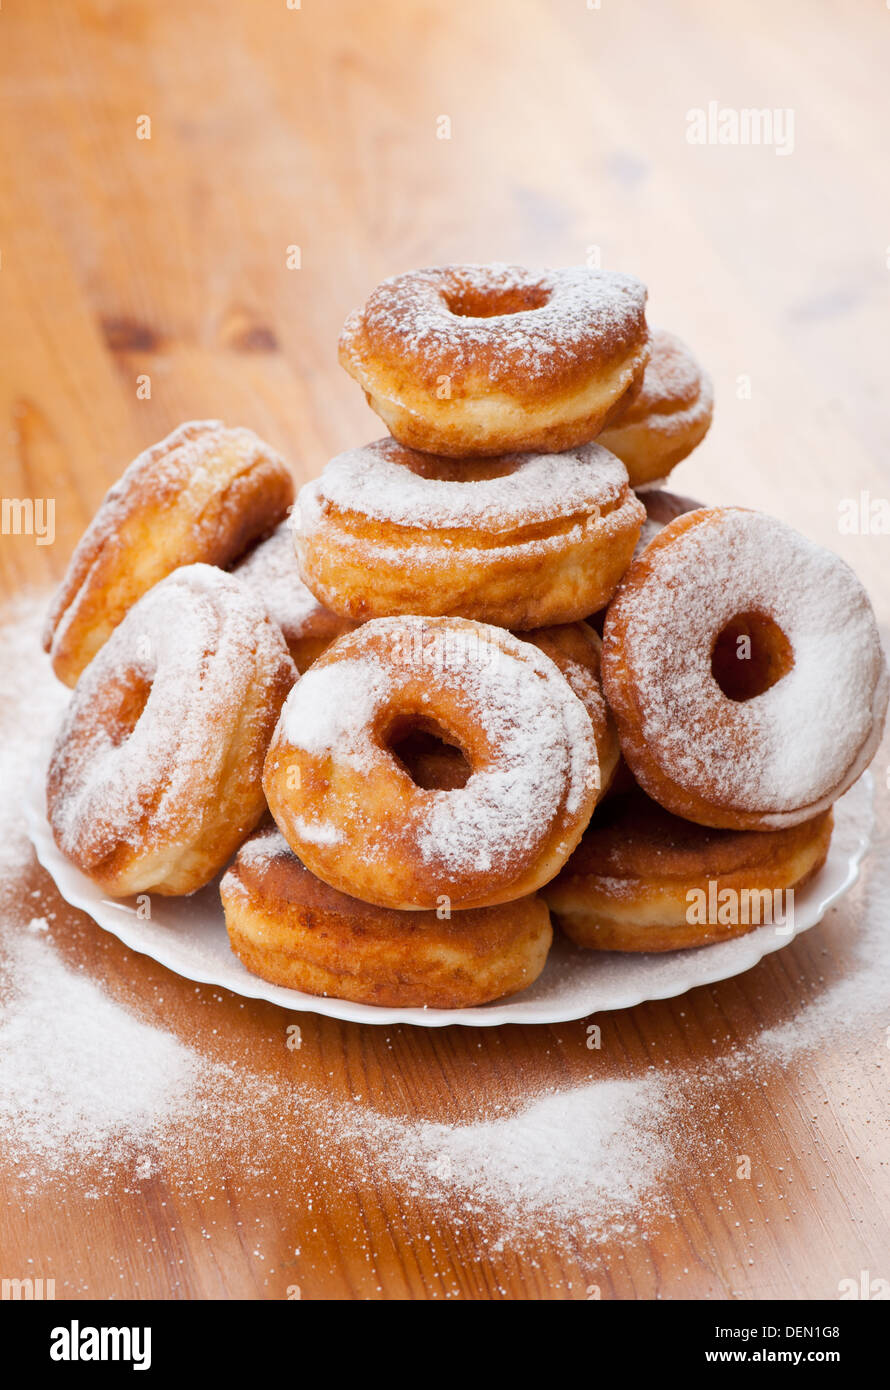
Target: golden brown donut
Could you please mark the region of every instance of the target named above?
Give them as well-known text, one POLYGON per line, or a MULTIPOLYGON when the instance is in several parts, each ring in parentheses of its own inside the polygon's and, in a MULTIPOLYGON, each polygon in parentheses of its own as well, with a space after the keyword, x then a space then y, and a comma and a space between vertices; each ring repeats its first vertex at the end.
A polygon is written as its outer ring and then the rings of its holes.
POLYGON ((533 643, 556 664, 590 715, 596 745, 599 768, 597 795, 598 802, 610 787, 620 758, 620 749, 616 727, 603 695, 601 680, 602 639, 587 623, 577 622, 517 634, 525 640, 533 643))
POLYGON ((761 832, 706 828, 672 815, 636 788, 608 800, 598 811, 567 865, 542 892, 564 931, 578 945, 600 950, 665 951, 693 947, 742 935, 767 922, 784 929, 793 924, 793 896, 788 893, 806 882, 826 861, 833 824, 831 808, 812 819, 780 830, 761 832))
POLYGON ((339 636, 353 628, 354 624, 323 606, 301 580, 294 544, 294 537, 289 521, 283 521, 269 537, 261 541, 246 557, 233 567, 232 572, 247 585, 263 605, 270 618, 279 625, 297 668, 302 673, 339 636))
POLYGON ((440 915, 435 911, 397 911, 367 904, 329 887, 305 868, 277 830, 258 833, 243 845, 220 885, 231 948, 251 972, 275 984, 313 994, 393 1007, 465 1008, 521 991, 538 977, 545 964, 552 936, 548 910, 538 895, 505 905, 440 915))
POLYGON ((513 451, 562 451, 592 440, 629 392, 639 387, 649 352, 645 286, 632 276, 580 267, 536 273, 515 265, 454 265, 418 270, 387 280, 375 290, 363 308, 348 317, 340 339, 340 362, 364 389, 369 403, 399 442, 422 451, 459 458, 498 455, 513 451))
POLYGON ((578 620, 608 602, 630 561, 646 511, 628 487, 625 466, 596 444, 559 454, 533 454, 462 462, 421 454, 386 438, 331 459, 321 476, 301 489, 294 515, 302 579, 327 607, 354 621, 404 614, 456 615, 516 630, 578 620))
POLYGON ((187 422, 138 457, 110 489, 78 545, 51 606, 43 639, 58 679, 71 686, 136 600, 175 568, 197 561, 227 567, 258 537, 281 521, 293 499, 293 481, 284 461, 248 428, 225 428, 218 420, 187 422))
POLYGON ((623 757, 646 792, 674 814, 707 825, 736 829, 776 829, 809 820, 832 804, 862 773, 878 747, 886 714, 890 682, 871 604, 857 577, 840 558, 816 545, 776 518, 740 508, 699 509, 671 521, 633 563, 606 614, 603 651, 603 688, 617 724, 623 757))
POLYGON ((260 781, 265 753, 282 704, 297 674, 280 632, 241 583, 216 567, 199 564, 178 569, 137 601, 84 672, 75 689, 53 749, 47 780, 47 813, 58 848, 108 893, 121 896, 150 891, 169 896, 190 893, 212 879, 267 810, 260 781))
POLYGON ((598 437, 598 441, 625 462, 632 486, 638 487, 664 477, 701 442, 709 429, 713 413, 713 388, 710 378, 700 367, 689 349, 674 334, 658 329, 652 331, 650 355, 640 391, 619 409, 598 437))
POLYGON ((377 618, 337 640, 299 680, 284 707, 266 759, 264 785, 271 812, 291 848, 311 871, 338 890, 384 907, 427 910, 447 901, 452 909, 487 906, 527 896, 556 873, 578 841, 595 804, 598 769, 596 746, 588 713, 554 663, 531 644, 499 629, 456 618, 377 618), (466 785, 445 790, 418 787, 392 749, 417 728, 460 747, 472 770, 466 785))

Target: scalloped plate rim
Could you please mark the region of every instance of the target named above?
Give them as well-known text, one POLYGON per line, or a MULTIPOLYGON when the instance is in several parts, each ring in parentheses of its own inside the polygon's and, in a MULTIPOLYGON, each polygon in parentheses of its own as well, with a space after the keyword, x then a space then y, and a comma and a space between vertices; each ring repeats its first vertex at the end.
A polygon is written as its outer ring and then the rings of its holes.
MULTIPOLYGON (((179 936, 172 937, 169 952, 148 940, 136 919, 112 917, 113 900, 101 898, 97 885, 65 859, 55 844, 45 816, 42 775, 25 804, 28 829, 38 860, 51 877, 62 897, 127 946, 186 979, 275 1004, 292 1012, 311 1012, 345 1021, 381 1025, 409 1024, 424 1027, 492 1027, 507 1024, 551 1024, 574 1021, 599 1013, 634 1007, 639 1003, 677 997, 691 989, 740 975, 820 922, 828 911, 854 886, 871 841, 871 825, 860 835, 848 858, 842 861, 834 839, 825 865, 803 891, 809 896, 804 923, 796 922, 790 935, 778 939, 775 931, 766 926, 719 945, 736 948, 739 959, 728 971, 724 959, 707 969, 707 946, 676 954, 687 960, 691 970, 663 986, 630 990, 626 997, 598 1003, 593 993, 582 1008, 577 1000, 561 1007, 542 998, 523 1001, 521 994, 505 1001, 464 1009, 395 1008, 344 1000, 334 996, 313 996, 270 983, 249 972, 233 954, 225 969, 205 967, 175 949, 179 936), (847 866, 842 878, 824 897, 818 897, 820 880, 839 872, 841 861, 847 866)), ((846 794, 867 797, 870 811, 873 803, 873 777, 869 771, 846 794)), ((645 958, 657 962, 674 953, 656 953, 645 958)), ((639 966, 644 953, 633 956, 639 966)), ((221 911, 219 928, 224 931, 221 911)))

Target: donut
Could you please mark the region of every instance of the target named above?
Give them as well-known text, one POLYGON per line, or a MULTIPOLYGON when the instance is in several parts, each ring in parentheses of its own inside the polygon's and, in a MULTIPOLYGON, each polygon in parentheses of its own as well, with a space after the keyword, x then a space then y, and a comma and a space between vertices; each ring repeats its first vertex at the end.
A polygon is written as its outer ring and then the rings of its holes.
POLYGON ((638 787, 608 800, 598 811, 562 872, 541 891, 564 932, 579 946, 602 950, 633 951, 666 951, 694 947, 742 935, 767 922, 784 928, 793 923, 793 899, 783 896, 806 882, 826 862, 833 822, 831 808, 795 825, 770 831, 710 829, 676 817, 651 800, 638 787))
POLYGON ((43 640, 58 679, 71 686, 138 598, 177 567, 200 561, 226 568, 257 538, 283 519, 293 499, 293 481, 284 461, 248 428, 225 428, 220 421, 197 421, 184 424, 140 455, 110 489, 75 550, 50 609, 43 640))
POLYGON ((353 621, 401 615, 460 616, 516 630, 576 621, 608 603, 630 561, 646 511, 628 486, 625 466, 595 443, 557 455, 526 454, 460 464, 407 449, 389 438, 337 455, 318 478, 301 488, 293 517, 302 579, 325 606, 353 621))
POLYGON ((285 704, 266 759, 264 785, 270 809, 287 842, 310 871, 340 891, 386 908, 414 909, 483 907, 525 897, 556 873, 577 843, 593 809, 600 774, 590 716, 555 664, 536 647, 500 629, 459 619, 407 617, 373 620, 336 641, 299 680, 285 704), (418 787, 391 748, 417 728, 460 748, 472 772, 465 784, 445 791, 418 787))
POLYGON ((587 710, 590 718, 596 744, 599 773, 597 784, 597 802, 601 799, 610 786, 620 759, 620 749, 616 727, 603 695, 601 680, 602 639, 586 622, 577 622, 518 634, 525 640, 532 643, 555 663, 587 710))
POLYGON ((247 585, 263 605, 269 617, 280 627, 297 669, 302 672, 341 634, 352 629, 354 624, 324 607, 303 583, 300 577, 292 530, 288 521, 283 521, 276 530, 233 567, 232 572, 247 585))
POLYGON ((670 332, 655 329, 651 335, 651 350, 640 390, 618 411, 598 437, 598 441, 625 463, 633 488, 663 478, 701 442, 709 429, 713 413, 713 389, 711 381, 682 341, 670 332))
POLYGON ((178 569, 137 600, 85 671, 75 689, 52 752, 47 779, 47 814, 58 849, 113 897, 152 891, 165 895, 189 894, 209 881, 261 819, 266 810, 261 781, 263 761, 281 706, 297 675, 280 631, 238 579, 212 566, 197 564, 178 569))
POLYGON ((307 870, 276 829, 248 839, 221 881, 220 890, 231 947, 249 971, 272 983, 311 994, 393 1007, 465 1008, 519 992, 536 979, 544 967, 552 937, 548 908, 537 894, 509 904, 439 915, 436 911, 397 911, 361 902, 329 886, 307 870))
POLYGON ((510 451, 563 451, 595 438, 629 391, 639 388, 649 352, 645 285, 629 275, 581 267, 534 272, 515 265, 449 265, 415 271, 384 281, 363 306, 347 318, 339 344, 340 364, 362 385, 369 403, 398 441, 419 450, 457 458, 501 455, 510 451))
POLYGON ((773 517, 741 508, 701 509, 678 517, 660 532, 630 568, 605 616, 603 656, 603 689, 616 721, 623 755, 644 791, 672 813, 710 827, 758 830, 781 828, 809 820, 833 803, 860 775, 878 747, 886 714, 890 684, 872 607, 858 579, 844 562, 773 517))

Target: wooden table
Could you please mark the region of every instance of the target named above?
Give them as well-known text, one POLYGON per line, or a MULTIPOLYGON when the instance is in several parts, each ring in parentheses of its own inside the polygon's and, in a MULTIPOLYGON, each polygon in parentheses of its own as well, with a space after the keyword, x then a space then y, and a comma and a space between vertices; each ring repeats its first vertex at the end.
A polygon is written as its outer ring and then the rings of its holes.
MULTIPOLYGON (((183 419, 217 415, 252 426, 286 454, 300 479, 314 475, 333 452, 382 432, 335 358, 340 322, 384 275, 419 265, 474 259, 566 264, 600 255, 604 265, 635 271, 651 286, 651 320, 679 331, 712 370, 719 404, 710 439, 676 474, 679 491, 769 509, 848 557, 870 589, 881 619, 890 619, 887 536, 840 533, 842 499, 887 494, 887 329, 890 217, 885 170, 890 13, 877 4, 752 0, 586 5, 583 0, 306 0, 300 9, 279 0, 9 3, 1 10, 0 415, 4 496, 56 498, 56 544, 3 536, 0 569, 4 593, 57 580, 86 521, 128 459, 183 419), (767 145, 692 145, 688 113, 713 101, 730 108, 794 109, 794 151, 767 145)), ((0 1210, 3 1275, 37 1269, 57 1279, 57 1295, 281 1299, 298 1284, 303 1298, 588 1298, 707 1298, 834 1297, 841 1277, 889 1273, 886 1023, 850 1024, 788 1067, 762 1057, 758 1080, 718 1078, 712 1064, 846 978, 860 925, 861 897, 746 975, 674 1000, 602 1017, 603 1049, 587 1049, 587 1023, 491 1030, 374 1029, 299 1015, 302 1048, 286 1050, 287 1013, 196 986, 129 952, 61 901, 35 864, 20 885, 53 903, 56 947, 124 1003, 208 1055, 403 1119, 466 1120, 554 1085, 691 1070, 701 1076, 688 1135, 669 1135, 678 1152, 643 1230, 580 1240, 571 1230, 498 1243, 484 1216, 454 1220, 345 1146, 335 1156, 283 1105, 265 1139, 261 1173, 222 1146, 185 1179, 162 1170, 141 1184, 123 1173, 91 1192, 63 1177, 0 1210), (750 1155, 755 1182, 733 1181, 737 1154, 750 1155)), ((876 765, 886 829, 885 750, 876 765)))

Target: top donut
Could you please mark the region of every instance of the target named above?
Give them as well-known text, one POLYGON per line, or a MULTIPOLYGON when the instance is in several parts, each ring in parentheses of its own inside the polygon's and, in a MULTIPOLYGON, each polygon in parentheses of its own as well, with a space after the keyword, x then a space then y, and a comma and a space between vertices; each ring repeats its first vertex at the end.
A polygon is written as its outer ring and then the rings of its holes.
POLYGON ((641 384, 649 354, 649 336, 645 320, 646 286, 630 275, 580 267, 534 272, 515 265, 454 265, 413 271, 384 281, 345 323, 338 350, 343 367, 362 385, 369 403, 399 442, 415 449, 452 457, 491 456, 510 451, 559 452, 589 441, 627 404, 641 384))

